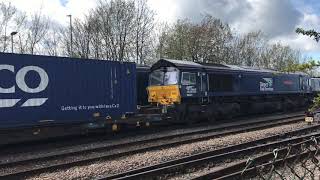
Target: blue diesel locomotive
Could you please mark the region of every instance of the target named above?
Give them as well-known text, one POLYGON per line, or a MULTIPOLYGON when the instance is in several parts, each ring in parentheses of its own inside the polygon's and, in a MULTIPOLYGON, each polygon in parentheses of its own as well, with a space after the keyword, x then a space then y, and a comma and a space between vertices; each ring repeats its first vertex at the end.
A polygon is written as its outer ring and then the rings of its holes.
POLYGON ((243 114, 279 111, 283 111, 304 106, 311 102, 313 97, 313 92, 311 88, 309 75, 301 73, 283 73, 266 69, 229 65, 213 64, 203 64, 177 60, 162 59, 152 65, 150 75, 148 91, 149 96, 148 98, 149 102, 161 107, 164 114, 171 119, 179 121, 193 122, 196 119, 204 118, 213 121, 217 118, 224 117, 229 118, 243 114))

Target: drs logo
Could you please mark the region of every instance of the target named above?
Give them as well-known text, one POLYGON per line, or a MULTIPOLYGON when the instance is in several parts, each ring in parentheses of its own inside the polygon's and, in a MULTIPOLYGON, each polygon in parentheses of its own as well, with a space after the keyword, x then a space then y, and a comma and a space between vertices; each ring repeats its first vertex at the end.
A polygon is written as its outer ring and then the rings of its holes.
MULTIPOLYGON (((25 66, 18 70, 16 70, 14 66, 10 65, 0 65, 0 72, 3 71, 9 71, 9 72, 14 74, 15 76, 15 84, 11 85, 9 86, 11 87, 2 87, 1 83, 0 85, 0 95, 3 94, 15 94, 18 87, 23 93, 34 94, 39 93, 45 90, 47 87, 49 83, 49 79, 48 75, 45 70, 37 66, 25 66), (32 71, 38 74, 40 78, 40 83, 35 87, 30 87, 26 82, 26 76, 28 72, 32 72, 32 71)), ((22 103, 21 107, 29 107, 40 106, 44 104, 47 100, 49 98, 31 98, 22 103)), ((22 99, 6 99, 0 98, 0 108, 12 107, 16 105, 22 99)))

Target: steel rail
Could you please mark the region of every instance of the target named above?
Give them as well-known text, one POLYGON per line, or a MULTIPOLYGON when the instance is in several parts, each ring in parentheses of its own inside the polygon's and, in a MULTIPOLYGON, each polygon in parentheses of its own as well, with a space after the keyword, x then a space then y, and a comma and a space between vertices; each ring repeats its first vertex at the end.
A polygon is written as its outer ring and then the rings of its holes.
MULTIPOLYGON (((205 174, 195 178, 193 178, 193 180, 214 179, 218 180, 239 179, 243 175, 247 176, 248 177, 253 177, 257 175, 257 168, 274 164, 276 166, 278 166, 286 160, 287 161, 291 161, 298 157, 303 158, 304 158, 311 153, 315 153, 316 151, 317 150, 312 150, 309 152, 303 152, 299 154, 290 155, 289 157, 285 158, 280 158, 273 162, 271 161, 274 157, 274 153, 272 152, 266 153, 255 158, 253 160, 255 163, 255 167, 251 167, 246 169, 245 168, 247 164, 247 160, 239 162, 230 166, 205 174)), ((302 144, 309 143, 310 143, 310 140, 305 140, 307 141, 302 141, 291 145, 291 150, 300 148, 302 144)), ((282 148, 277 151, 278 156, 283 156, 287 154, 289 150, 287 149, 289 148, 282 148)), ((320 138, 318 135, 314 136, 318 141, 320 138)), ((308 136, 311 137, 313 136, 308 136)))
POLYGON ((259 150, 263 150, 267 148, 276 147, 280 145, 302 141, 306 138, 309 138, 313 136, 320 136, 320 133, 309 134, 303 136, 286 139, 285 138, 310 131, 319 129, 320 125, 316 125, 309 127, 300 129, 282 134, 272 136, 244 143, 223 148, 211 151, 201 153, 170 161, 133 170, 117 174, 110 176, 104 176, 97 179, 127 179, 134 178, 140 179, 161 176, 182 170, 186 171, 186 168, 193 168, 196 166, 207 163, 213 163, 214 161, 218 161, 232 158, 240 154, 244 154, 259 150))
MULTIPOLYGON (((42 156, 29 158, 24 158, 26 159, 16 161, 0 162, 0 168, 15 166, 24 163, 26 163, 34 161, 46 161, 51 159, 60 158, 87 153, 95 152, 104 151, 131 146, 142 144, 151 143, 158 141, 170 140, 174 138, 180 138, 182 137, 203 134, 217 131, 221 131, 225 129, 235 128, 239 127, 244 126, 256 125, 268 122, 272 123, 290 118, 298 118, 303 116, 301 115, 295 115, 288 117, 284 117, 272 119, 268 119, 261 121, 257 121, 241 122, 234 124, 235 123, 227 124, 223 124, 219 126, 202 130, 199 130, 182 133, 171 135, 165 135, 160 137, 145 139, 146 140, 133 141, 124 143, 114 144, 113 145, 105 144, 102 146, 95 146, 88 149, 78 149, 73 151, 67 152, 62 152, 52 153, 49 155, 42 156)), ((293 122, 296 122, 296 119, 293 119, 293 122)), ((300 120, 299 118, 298 121, 300 120)), ((220 134, 223 135, 225 134, 220 134)))
POLYGON ((216 137, 234 134, 243 132, 256 130, 286 124, 297 122, 302 120, 302 116, 295 115, 294 118, 279 118, 277 119, 260 121, 256 122, 240 123, 236 125, 228 126, 223 126, 219 128, 215 128, 208 130, 200 131, 196 131, 183 134, 178 134, 171 136, 159 137, 159 138, 127 143, 126 145, 122 144, 104 147, 100 147, 95 149, 87 149, 84 151, 78 151, 61 154, 58 154, 47 157, 41 157, 37 159, 26 159, 21 161, 9 162, 0 164, 1 167, 6 168, 33 162, 53 160, 56 158, 62 158, 73 155, 77 155, 86 153, 90 153, 93 151, 105 151, 116 148, 123 148, 130 145, 135 145, 136 147, 139 143, 144 144, 147 142, 154 143, 155 140, 164 140, 168 141, 173 138, 182 137, 189 135, 201 134, 209 133, 215 131, 214 133, 200 137, 195 137, 188 139, 177 141, 172 142, 168 142, 158 145, 153 145, 146 147, 141 147, 133 150, 125 151, 113 154, 105 154, 99 155, 95 157, 90 157, 70 162, 58 163, 43 167, 38 167, 32 168, 28 170, 24 170, 17 172, 13 172, 8 174, 4 174, 0 175, 0 178, 4 178, 21 177, 28 176, 39 173, 51 171, 63 168, 68 168, 77 165, 82 165, 90 163, 99 160, 104 159, 108 159, 147 151, 175 146, 190 143, 211 139, 216 137), (228 130, 223 132, 219 132, 219 130, 231 128, 236 128, 238 125, 239 129, 232 130, 228 130), (252 125, 252 128, 247 126, 252 125))

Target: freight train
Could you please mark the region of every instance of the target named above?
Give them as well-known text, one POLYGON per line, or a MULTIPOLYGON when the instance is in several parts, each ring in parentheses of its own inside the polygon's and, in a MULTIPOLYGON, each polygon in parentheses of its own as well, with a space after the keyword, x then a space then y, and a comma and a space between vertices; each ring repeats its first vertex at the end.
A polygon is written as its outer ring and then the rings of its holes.
POLYGON ((249 112, 258 112, 285 110, 303 106, 311 102, 314 95, 312 90, 310 77, 301 73, 282 73, 265 69, 259 69, 237 66, 213 64, 204 64, 175 60, 161 59, 151 66, 138 66, 134 63, 96 60, 88 60, 73 58, 0 53, 0 130, 55 126, 80 125, 89 128, 106 128, 111 126, 113 130, 117 130, 119 124, 126 124, 147 125, 151 122, 169 120, 177 122, 192 122, 198 119, 205 119, 213 121, 220 117, 228 117, 249 112))

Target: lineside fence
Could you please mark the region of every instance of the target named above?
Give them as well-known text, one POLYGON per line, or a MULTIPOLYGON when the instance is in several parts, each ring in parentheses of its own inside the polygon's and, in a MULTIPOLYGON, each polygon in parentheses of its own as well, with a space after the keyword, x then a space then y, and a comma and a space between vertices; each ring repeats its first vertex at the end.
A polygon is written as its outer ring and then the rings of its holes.
POLYGON ((270 153, 266 153, 247 160, 246 166, 243 170, 241 174, 241 179, 263 179, 261 180, 285 179, 289 180, 296 179, 320 179, 320 141, 320 137, 313 137, 310 139, 297 144, 289 145, 286 147, 279 149, 275 149, 270 153))

